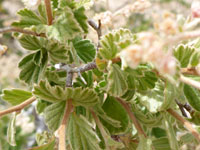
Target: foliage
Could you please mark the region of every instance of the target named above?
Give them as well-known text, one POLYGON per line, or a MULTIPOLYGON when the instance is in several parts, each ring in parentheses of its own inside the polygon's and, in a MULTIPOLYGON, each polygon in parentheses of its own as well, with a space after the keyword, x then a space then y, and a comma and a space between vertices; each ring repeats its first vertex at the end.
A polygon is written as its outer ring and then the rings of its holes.
MULTIPOLYGON (((184 131, 187 135, 196 134, 200 134, 198 130, 187 131, 179 121, 186 120, 198 129, 200 122, 199 114, 200 108, 200 95, 198 86, 194 85, 199 79, 198 68, 200 65, 200 40, 195 40, 191 41, 186 39, 182 44, 175 45, 173 50, 171 45, 176 39, 170 43, 161 39, 166 36, 166 39, 172 37, 164 32, 160 34, 156 32, 148 33, 138 32, 143 29, 135 29, 133 34, 129 29, 120 28, 112 30, 100 36, 101 24, 95 26, 93 22, 88 23, 88 19, 86 10, 89 6, 90 0, 82 0, 78 1, 72 0, 52 0, 51 6, 52 12, 47 10, 48 5, 42 1, 35 11, 26 8, 19 11, 18 13, 20 20, 11 25, 20 32, 13 34, 20 44, 28 53, 21 60, 17 66, 20 68, 19 79, 24 81, 29 91, 18 89, 3 89, 1 98, 12 105, 16 112, 8 124, 7 135, 7 142, 13 146, 17 146, 17 129, 15 124, 19 111, 24 108, 27 101, 32 97, 37 101, 36 108, 36 113, 44 118, 45 123, 47 127, 47 131, 36 135, 37 146, 30 149, 35 150, 52 150, 57 148, 71 150, 99 150, 103 149, 108 150, 153 150, 169 149, 178 150, 184 144, 186 136, 182 136, 178 139, 177 134, 184 131), (88 36, 90 31, 89 26, 90 24, 100 37, 97 45, 88 36), (189 81, 185 83, 182 79, 183 75, 182 70, 188 68, 194 72, 193 76, 188 77, 189 81), (182 109, 190 114, 190 119, 174 115, 170 110, 184 114, 182 109), (60 138, 64 137, 64 144, 57 140, 56 136, 60 138), (48 22, 53 18, 53 23, 48 22), (185 108, 187 101, 189 104, 185 108), (183 108, 179 111, 179 107, 183 108)), ((196 139, 192 138, 190 143, 197 145, 196 139)), ((4 116, 4 112, 0 111, 4 116)))

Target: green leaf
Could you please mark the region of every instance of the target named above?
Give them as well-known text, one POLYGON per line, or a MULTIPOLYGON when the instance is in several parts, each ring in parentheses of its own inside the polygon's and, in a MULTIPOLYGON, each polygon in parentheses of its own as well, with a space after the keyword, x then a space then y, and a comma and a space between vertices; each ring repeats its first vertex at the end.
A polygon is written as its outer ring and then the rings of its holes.
POLYGON ((34 83, 38 83, 38 82, 41 78, 43 76, 44 70, 46 66, 48 61, 48 57, 47 53, 41 54, 42 53, 41 51, 37 51, 37 52, 30 54, 26 56, 20 61, 19 65, 18 65, 20 69, 22 69, 19 76, 21 80, 22 80, 31 85, 34 83))
POLYGON ((38 7, 38 11, 40 15, 40 18, 44 24, 47 24, 47 18, 46 9, 44 4, 40 4, 38 7))
POLYGON ((18 39, 18 40, 23 48, 27 49, 28 50, 37 50, 41 49, 44 43, 42 42, 40 42, 40 41, 37 37, 29 35, 26 35, 25 34, 21 35, 18 39))
POLYGON ((85 63, 93 61, 93 58, 94 60, 96 54, 96 50, 94 45, 91 41, 86 39, 82 39, 76 38, 77 39, 73 40, 73 45, 77 53, 77 54, 84 63, 85 61, 85 63))
POLYGON ((174 100, 176 97, 175 87, 171 83, 167 82, 165 84, 161 81, 158 81, 154 89, 146 91, 146 92, 137 93, 137 95, 141 104, 142 104, 152 113, 156 113, 156 112, 168 109, 171 106, 175 106, 174 100))
POLYGON ((55 150, 56 142, 55 138, 52 138, 48 143, 38 147, 34 147, 28 150, 55 150))
POLYGON ((35 86, 34 89, 33 94, 40 98, 40 99, 45 100, 51 102, 65 101, 69 99, 72 99, 75 106, 82 106, 87 107, 94 106, 99 100, 97 94, 92 90, 88 88, 82 89, 81 87, 75 88, 63 88, 59 86, 52 86, 46 81, 42 81, 38 84, 40 85, 35 86))
POLYGON ((174 55, 180 63, 182 68, 185 68, 191 65, 191 66, 195 67, 194 66, 198 65, 200 61, 199 62, 200 58, 200 51, 198 51, 195 47, 188 45, 182 45, 182 44, 178 46, 174 51, 174 55))
POLYGON ((125 48, 130 45, 132 40, 133 40, 133 37, 130 31, 126 29, 118 29, 120 30, 116 30, 107 34, 102 37, 100 42, 101 46, 101 48, 99 50, 100 55, 104 58, 108 60, 110 60, 116 57, 118 52, 119 52, 124 48, 125 48))
POLYGON ((42 114, 47 106, 49 105, 49 102, 41 100, 38 100, 36 106, 35 105, 36 111, 38 114, 42 114))
POLYGON ((153 145, 155 149, 156 150, 170 150, 171 149, 170 146, 168 138, 164 137, 162 138, 158 138, 153 140, 152 143, 153 141, 153 145))
POLYGON ((66 101, 60 101, 62 102, 57 102, 52 104, 47 107, 46 108, 44 114, 45 122, 50 130, 52 131, 56 131, 60 125, 63 117, 66 104, 66 101))
POLYGON ((66 78, 67 74, 66 76, 66 71, 55 71, 47 70, 45 73, 45 76, 51 84, 52 82, 55 84, 61 85, 65 85, 66 83, 66 78))
POLYGON ((139 141, 140 141, 136 150, 152 150, 152 141, 151 140, 147 138, 142 135, 139 136, 139 141))
POLYGON ((130 121, 126 111, 122 106, 114 97, 108 96, 102 107, 107 116, 119 122, 120 122, 121 127, 117 127, 113 126, 102 118, 100 115, 100 119, 104 126, 105 127, 107 128, 111 135, 121 134, 127 131, 130 126, 130 121))
POLYGON ((31 97, 32 97, 32 93, 30 92, 19 89, 14 89, 8 90, 4 89, 3 92, 2 96, 1 94, 2 99, 8 102, 13 105, 17 105, 23 102, 31 97))
POLYGON ((83 31, 79 24, 75 18, 73 13, 71 9, 69 7, 65 7, 62 12, 60 16, 58 16, 53 25, 47 27, 47 36, 49 39, 53 39, 57 40, 61 42, 66 42, 66 41, 74 38, 82 33, 83 31))
POLYGON ((128 87, 126 80, 126 77, 124 73, 117 64, 115 64, 111 65, 108 69, 109 71, 107 79, 108 83, 107 88, 107 92, 112 95, 118 97, 118 96, 122 96, 127 91, 128 87))
POLYGON ((91 87, 92 89, 93 85, 93 76, 92 71, 87 71, 89 72, 85 72, 81 73, 81 75, 83 79, 81 79, 80 75, 77 79, 76 77, 76 82, 73 83, 73 86, 76 87, 91 87))
POLYGON ((200 111, 200 91, 195 88, 192 87, 186 84, 184 86, 184 93, 187 99, 187 100, 189 103, 195 110, 200 111))
POLYGON ((68 54, 69 48, 68 48, 63 45, 56 43, 52 43, 54 44, 50 44, 47 49, 47 50, 49 54, 50 59, 55 63, 68 63, 69 61, 69 56, 68 54))
POLYGON ((67 129, 67 135, 70 145, 72 149, 73 150, 101 150, 101 148, 99 146, 100 139, 94 131, 91 124, 82 116, 78 116, 74 114, 70 116, 70 118, 67 129))
POLYGON ((85 8, 83 7, 81 7, 77 9, 74 11, 74 16, 78 22, 79 24, 82 28, 85 33, 88 33, 88 30, 87 17, 85 14, 85 8))
POLYGON ((19 22, 15 22, 11 25, 13 26, 22 28, 34 26, 32 25, 38 25, 43 24, 43 23, 39 17, 32 11, 25 8, 25 9, 19 11, 18 14, 19 15, 21 20, 19 22))
POLYGON ((173 124, 170 117, 169 118, 168 114, 165 113, 164 116, 164 121, 163 119, 165 127, 167 134, 171 149, 175 150, 179 150, 178 139, 177 141, 175 130, 173 126, 173 124))
POLYGON ((12 146, 16 146, 15 137, 16 130, 15 127, 16 117, 16 113, 15 111, 12 119, 11 117, 11 120, 8 126, 7 133, 7 139, 8 143, 12 146))

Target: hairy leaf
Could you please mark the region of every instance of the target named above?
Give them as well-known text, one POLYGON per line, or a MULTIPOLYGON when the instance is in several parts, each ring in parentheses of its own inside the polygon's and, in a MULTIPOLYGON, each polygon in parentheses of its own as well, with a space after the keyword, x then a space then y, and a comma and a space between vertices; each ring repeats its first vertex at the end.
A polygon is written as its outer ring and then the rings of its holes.
POLYGON ((21 80, 25 81, 27 83, 32 85, 34 83, 38 83, 38 82, 41 78, 43 76, 44 70, 47 64, 48 60, 48 58, 47 53, 42 53, 42 51, 37 51, 37 52, 30 54, 26 56, 21 60, 19 64, 19 68, 22 69, 19 76, 21 80))
POLYGON ((16 117, 16 113, 15 111, 12 119, 11 117, 11 120, 8 126, 7 133, 7 140, 10 145, 15 146, 16 146, 15 137, 16 130, 15 127, 16 117))
POLYGON ((122 96, 127 91, 128 87, 126 80, 126 77, 124 73, 120 68, 118 65, 114 64, 110 66, 108 75, 107 80, 108 81, 107 90, 108 93, 114 96, 122 96))
POLYGON ((152 143, 151 139, 149 139, 145 137, 142 135, 140 135, 139 138, 140 140, 138 141, 140 141, 136 150, 152 150, 152 143))
POLYGON ((182 68, 185 68, 191 65, 191 66, 195 66, 199 64, 200 60, 199 62, 200 58, 200 51, 198 51, 195 47, 187 45, 179 45, 174 51, 174 55, 180 63, 182 68))
POLYGON ((101 122, 103 123, 104 127, 106 127, 110 133, 114 135, 119 134, 126 132, 129 127, 130 123, 130 121, 126 111, 117 100, 113 97, 111 97, 109 96, 104 103, 102 107, 107 116, 108 116, 114 120, 118 121, 119 122, 121 127, 117 127, 113 126, 102 118, 100 118, 101 122))
POLYGON ((55 150, 56 141, 55 138, 52 138, 48 143, 38 147, 34 147, 28 150, 55 150))
POLYGON ((67 131, 67 136, 69 140, 70 145, 72 149, 73 150, 101 150, 99 146, 100 139, 99 138, 92 128, 92 125, 82 116, 78 116, 74 114, 72 116, 71 114, 70 120, 68 124, 67 131))
POLYGON ((47 50, 49 54, 49 56, 52 62, 53 61, 55 63, 68 63, 69 61, 69 56, 68 54, 69 48, 68 48, 63 45, 61 45, 57 43, 52 43, 54 44, 50 44, 47 49, 47 50))
POLYGON ((126 29, 120 29, 115 31, 114 31, 107 34, 102 37, 100 42, 101 44, 101 48, 99 49, 99 53, 100 53, 102 57, 108 60, 110 60, 116 57, 117 53, 121 51, 121 50, 129 45, 130 45, 131 42, 133 37, 130 31, 126 29))
POLYGON ((88 33, 88 30, 87 17, 85 14, 85 8, 83 7, 81 7, 77 9, 74 11, 74 16, 78 22, 79 24, 82 28, 85 33, 88 33))
POLYGON ((170 150, 171 149, 170 146, 168 138, 164 137, 162 138, 155 139, 151 142, 153 142, 153 147, 154 145, 155 150, 170 150))
POLYGON ((33 94, 44 100, 51 102, 65 101, 69 99, 72 99, 74 105, 77 106, 82 106, 87 107, 95 105, 98 101, 98 97, 96 93, 92 90, 88 88, 83 89, 79 87, 77 88, 63 88, 59 86, 52 86, 46 81, 41 81, 38 86, 35 86, 34 89, 33 94))
POLYGON ((80 35, 83 31, 78 22, 75 18, 73 13, 71 9, 69 7, 65 7, 65 8, 61 14, 55 21, 53 25, 47 27, 47 35, 49 39, 53 39, 57 40, 61 42, 65 42, 70 39, 72 39, 76 36, 80 35))
POLYGON ((42 48, 44 44, 44 39, 43 41, 41 37, 41 40, 34 36, 28 35, 21 35, 18 39, 18 40, 23 48, 24 48, 28 50, 38 50, 42 48))
POLYGON ((89 40, 76 38, 73 42, 73 45, 77 53, 77 54, 84 63, 85 61, 85 63, 93 61, 94 57, 95 59, 96 50, 94 44, 89 40))
POLYGON ((60 101, 62 102, 57 102, 52 104, 47 107, 46 108, 44 114, 45 121, 49 129, 53 131, 57 130, 61 123, 63 117, 66 104, 66 101, 60 101))
POLYGON ((13 26, 22 28, 34 26, 32 25, 38 25, 43 24, 42 20, 32 11, 25 8, 25 9, 20 10, 18 13, 19 17, 20 15, 21 20, 19 22, 15 22, 11 25, 13 26))
POLYGON ((14 89, 8 90, 4 89, 3 92, 2 96, 1 94, 2 99, 8 102, 13 105, 17 105, 23 102, 31 97, 32 97, 32 93, 30 92, 19 89, 14 89))

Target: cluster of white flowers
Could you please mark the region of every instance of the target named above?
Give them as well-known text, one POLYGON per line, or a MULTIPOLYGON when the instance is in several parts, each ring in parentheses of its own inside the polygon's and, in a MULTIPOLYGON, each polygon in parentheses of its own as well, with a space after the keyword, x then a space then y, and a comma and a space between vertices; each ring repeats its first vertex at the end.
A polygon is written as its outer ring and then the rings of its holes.
POLYGON ((200 18, 200 1, 199 0, 195 0, 195 2, 194 0, 191 6, 191 9, 192 17, 196 18, 200 18))
POLYGON ((94 18, 94 20, 101 20, 102 26, 112 26, 113 19, 117 17, 118 16, 123 16, 128 17, 132 14, 130 13, 137 12, 142 12, 151 6, 151 3, 147 0, 137 0, 137 1, 131 4, 127 5, 124 7, 113 13, 109 11, 104 12, 96 15, 94 18))
POLYGON ((17 114, 16 121, 16 126, 20 126, 23 130, 22 129, 22 134, 25 134, 32 133, 35 128, 35 126, 33 122, 31 122, 30 117, 27 116, 29 115, 22 113, 18 115, 17 114))
POLYGON ((133 68, 135 68, 139 63, 144 62, 149 62, 153 63, 160 73, 165 74, 169 74, 174 75, 176 72, 176 61, 174 57, 173 57, 171 53, 167 53, 163 51, 163 41, 161 41, 159 37, 152 33, 148 32, 143 32, 138 35, 138 41, 142 42, 141 43, 135 44, 130 46, 124 50, 120 53, 120 56, 122 60, 123 65, 127 65, 133 68))
POLYGON ((179 29, 178 22, 175 15, 170 12, 167 11, 162 14, 162 19, 154 23, 155 30, 156 28, 160 33, 168 36, 169 35, 173 35, 177 33, 178 33, 179 29))
POLYGON ((41 0, 22 0, 23 4, 24 2, 25 7, 26 7, 30 9, 37 9, 37 8, 41 2, 41 0))

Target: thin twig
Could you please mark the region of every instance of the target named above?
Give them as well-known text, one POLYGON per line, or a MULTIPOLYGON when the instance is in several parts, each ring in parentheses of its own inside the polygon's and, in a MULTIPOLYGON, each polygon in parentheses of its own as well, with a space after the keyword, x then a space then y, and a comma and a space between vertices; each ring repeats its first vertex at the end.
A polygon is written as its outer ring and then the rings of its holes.
POLYGON ((200 75, 197 71, 196 68, 181 68, 181 72, 182 74, 195 75, 199 76, 200 75))
POLYGON ((107 150, 108 148, 108 143, 106 139, 108 139, 108 136, 102 124, 97 116, 94 111, 90 110, 91 113, 100 131, 104 139, 106 147, 107 150))
POLYGON ((187 84, 192 86, 200 90, 200 82, 196 81, 182 75, 180 77, 180 81, 187 84))
POLYGON ((200 37, 200 30, 195 30, 197 31, 191 31, 182 33, 171 38, 167 39, 165 45, 177 43, 177 42, 185 40, 192 39, 200 37))
POLYGON ((98 26, 93 20, 89 19, 91 20, 88 20, 89 25, 97 32, 98 39, 98 43, 97 50, 97 52, 100 47, 100 40, 102 35, 101 26, 101 20, 98 20, 98 26))
POLYGON ((170 108, 170 109, 167 110, 168 114, 169 113, 183 124, 187 130, 191 132, 196 139, 200 142, 200 135, 193 127, 191 123, 183 118, 175 111, 170 108))
POLYGON ((72 99, 69 99, 68 101, 67 99, 64 116, 61 124, 58 130, 59 138, 59 150, 66 150, 66 135, 65 137, 66 133, 66 129, 67 123, 69 119, 70 115, 73 110, 72 99))
POLYGON ((32 31, 23 29, 12 27, 6 27, 1 29, 0 30, 0 34, 12 32, 17 32, 31 35, 35 36, 46 37, 45 34, 42 33, 40 34, 37 33, 32 31))
POLYGON ((72 82, 73 76, 73 72, 68 72, 67 75, 66 83, 66 87, 72 87, 72 82))
POLYGON ((49 0, 45 0, 46 13, 47 15, 48 21, 48 25, 52 25, 53 21, 53 16, 51 6, 51 1, 49 0))
POLYGON ((0 111, 0 117, 10 113, 20 111, 21 110, 28 105, 32 103, 36 100, 36 97, 32 96, 34 97, 32 97, 28 99, 22 103, 18 105, 12 107, 2 111, 0 111))
POLYGON ((134 123, 136 130, 137 128, 138 134, 143 135, 145 136, 143 137, 147 137, 147 136, 143 130, 135 116, 131 110, 130 106, 125 102, 119 98, 116 98, 125 109, 127 112, 130 118, 133 122, 133 125, 134 123))

